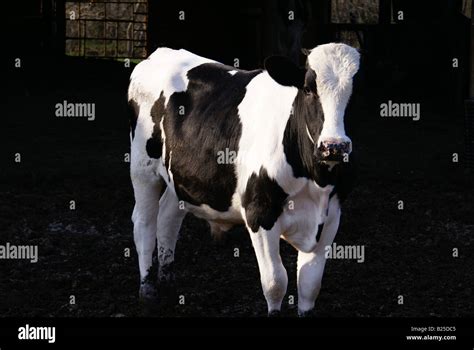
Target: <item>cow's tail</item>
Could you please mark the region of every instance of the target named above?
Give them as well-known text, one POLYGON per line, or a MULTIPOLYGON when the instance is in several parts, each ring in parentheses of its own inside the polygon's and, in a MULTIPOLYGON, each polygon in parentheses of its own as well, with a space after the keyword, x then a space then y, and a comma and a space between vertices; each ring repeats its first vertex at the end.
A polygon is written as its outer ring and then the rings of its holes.
POLYGON ((131 144, 134 138, 135 134, 135 130, 137 123, 139 108, 138 104, 136 103, 134 99, 129 99, 128 102, 128 112, 129 116, 130 132, 130 144, 131 144))

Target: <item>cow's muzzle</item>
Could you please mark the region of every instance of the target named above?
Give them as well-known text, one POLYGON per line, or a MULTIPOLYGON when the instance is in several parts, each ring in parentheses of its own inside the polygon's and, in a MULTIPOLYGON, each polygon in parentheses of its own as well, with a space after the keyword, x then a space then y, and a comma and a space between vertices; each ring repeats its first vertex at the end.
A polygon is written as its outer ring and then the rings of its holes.
POLYGON ((317 149, 317 154, 321 160, 326 161, 343 161, 345 157, 349 155, 352 150, 352 146, 351 141, 334 139, 327 140, 321 141, 317 149))

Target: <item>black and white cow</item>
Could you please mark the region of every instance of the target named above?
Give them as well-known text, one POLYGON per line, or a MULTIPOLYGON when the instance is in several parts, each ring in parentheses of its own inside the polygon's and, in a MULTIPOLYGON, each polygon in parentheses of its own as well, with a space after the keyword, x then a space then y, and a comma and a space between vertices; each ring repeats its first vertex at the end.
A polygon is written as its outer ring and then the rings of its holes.
POLYGON ((325 262, 324 246, 331 245, 338 229, 340 217, 340 203, 347 195, 353 181, 352 168, 351 141, 344 130, 344 115, 352 90, 352 80, 359 67, 359 52, 350 46, 332 43, 319 46, 308 52, 306 68, 302 70, 283 57, 269 57, 265 63, 265 70, 242 71, 180 49, 159 48, 147 59, 138 64, 132 73, 128 95, 135 117, 132 124, 131 175, 136 202, 132 217, 141 278, 140 297, 147 298, 155 293, 147 278, 156 244, 158 249, 159 281, 169 281, 179 229, 185 214, 189 212, 208 221, 214 233, 223 232, 236 224, 246 224, 258 261, 261 282, 269 314, 278 313, 286 292, 288 278, 279 253, 279 242, 281 237, 298 250, 298 312, 303 315, 313 309, 321 284, 325 262), (228 157, 227 162, 217 161, 222 152, 236 157, 228 157))

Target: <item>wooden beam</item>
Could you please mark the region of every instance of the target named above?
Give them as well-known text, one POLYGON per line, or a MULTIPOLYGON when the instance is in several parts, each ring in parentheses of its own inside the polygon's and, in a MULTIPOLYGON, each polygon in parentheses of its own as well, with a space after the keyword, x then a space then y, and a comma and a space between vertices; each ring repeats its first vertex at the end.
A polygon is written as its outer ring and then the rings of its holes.
POLYGON ((55 36, 56 34, 55 41, 55 49, 57 56, 61 57, 65 55, 65 49, 66 41, 65 43, 66 29, 65 6, 65 0, 56 0, 55 18, 56 30, 55 36))
POLYGON ((383 24, 387 25, 391 24, 392 0, 379 0, 379 24, 383 24))
POLYGON ((470 99, 474 99, 474 4, 474 0, 470 0, 473 2, 471 5, 471 20, 470 41, 470 91, 470 99))

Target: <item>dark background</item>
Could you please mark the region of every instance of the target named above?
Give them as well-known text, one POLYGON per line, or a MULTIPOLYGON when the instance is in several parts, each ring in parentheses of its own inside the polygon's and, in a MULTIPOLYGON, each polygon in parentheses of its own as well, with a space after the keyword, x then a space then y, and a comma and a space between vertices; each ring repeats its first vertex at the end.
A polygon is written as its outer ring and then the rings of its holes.
MULTIPOLYGON (((147 49, 150 54, 157 46, 181 47, 231 65, 238 56, 242 70, 260 68, 265 57, 271 54, 284 54, 303 65, 298 49, 343 39, 342 31, 355 34, 363 56, 346 122, 359 162, 358 185, 343 207, 342 221, 336 240, 337 244, 365 245, 365 263, 359 264, 352 260, 330 260, 327 264, 322 290, 316 304, 316 316, 347 317, 464 317, 473 315, 473 233, 474 229, 472 173, 472 115, 464 112, 465 100, 469 98, 470 19, 461 13, 464 1, 434 1, 380 0, 377 24, 331 23, 331 1, 234 1, 234 3, 205 1, 148 1, 147 49), (380 118, 380 103, 388 101, 421 103, 421 119, 380 118), (295 9, 298 27, 284 19, 288 9, 295 9), (188 20, 179 22, 175 13, 184 8, 188 20), (390 14, 404 11, 403 22, 390 14), (459 68, 452 68, 452 58, 459 58, 459 68), (397 210, 398 200, 404 200, 404 210, 397 210), (460 257, 452 258, 453 248, 458 248, 460 257), (459 162, 452 163, 453 153, 459 153, 459 162), (399 294, 404 296, 404 305, 397 304, 399 294)), ((177 293, 186 297, 186 305, 178 305, 177 298, 162 301, 155 309, 142 309, 137 301, 139 279, 130 218, 134 202, 125 153, 129 151, 129 132, 126 100, 127 82, 134 65, 127 69, 121 61, 65 56, 63 7, 63 1, 17 1, 7 13, 5 84, 6 93, 2 103, 2 137, 0 177, 0 243, 39 245, 39 260, 35 265, 26 261, 0 260, 0 317, 57 316, 263 316, 267 310, 261 290, 257 264, 249 238, 243 228, 233 229, 223 242, 213 242, 206 223, 189 215, 184 221, 176 253, 177 293), (55 104, 63 101, 96 103, 96 120, 54 117, 55 104), (21 58, 22 68, 14 68, 14 58, 21 58), (76 211, 69 210, 69 200, 76 200, 76 211), (14 163, 15 153, 21 153, 21 163, 14 163), (233 258, 234 248, 240 248, 240 258, 233 258), (123 257, 125 248, 131 249, 131 257, 123 257), (68 303, 72 294, 77 304, 68 303)), ((296 296, 296 252, 282 241, 282 256, 289 275, 288 295, 296 296)), ((286 297, 283 308, 284 315, 296 316, 296 303, 290 306, 286 297)))

